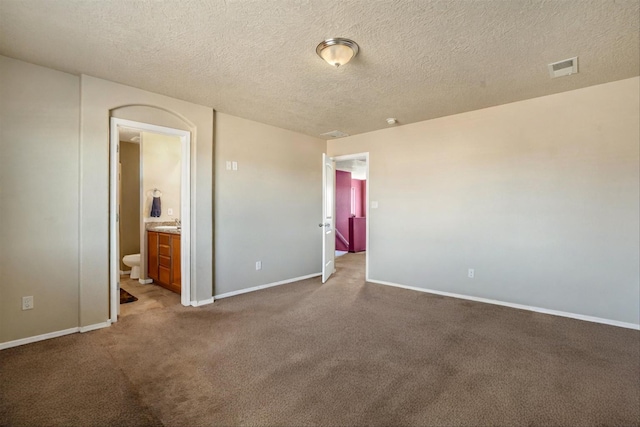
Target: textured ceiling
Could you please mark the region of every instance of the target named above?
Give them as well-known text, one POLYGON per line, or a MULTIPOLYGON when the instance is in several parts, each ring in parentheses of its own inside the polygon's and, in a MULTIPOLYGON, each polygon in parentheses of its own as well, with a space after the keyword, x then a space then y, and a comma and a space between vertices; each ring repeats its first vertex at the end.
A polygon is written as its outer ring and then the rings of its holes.
POLYGON ((636 76, 640 74, 639 0, 520 1, 298 0, 140 1, 0 0, 0 54, 76 74, 83 73, 209 106, 219 111, 315 136, 336 129, 352 135, 386 127, 386 117, 397 117, 399 125, 636 76), (348 37, 360 44, 360 54, 347 65, 336 70, 321 60, 314 49, 323 38, 348 37), (580 74, 550 80, 546 64, 578 55, 580 74))
POLYGON ((358 159, 353 159, 336 161, 335 166, 337 171, 338 170, 352 173, 352 178, 355 179, 366 180, 366 158, 362 160, 358 159))

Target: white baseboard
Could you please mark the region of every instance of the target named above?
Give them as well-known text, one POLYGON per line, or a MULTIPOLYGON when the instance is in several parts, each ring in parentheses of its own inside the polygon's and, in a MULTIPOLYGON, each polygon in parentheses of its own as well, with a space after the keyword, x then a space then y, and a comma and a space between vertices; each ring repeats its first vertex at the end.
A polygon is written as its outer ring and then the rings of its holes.
POLYGON ((307 275, 281 281, 244 289, 230 292, 214 296, 215 299, 220 299, 255 291, 281 285, 317 277, 322 275, 322 273, 315 273, 313 274, 307 275))
POLYGON ((112 324, 111 320, 107 320, 106 322, 99 323, 81 327, 79 327, 79 332, 83 333, 91 331, 108 327, 112 324))
POLYGON ((48 333, 30 337, 9 341, 4 343, 0 343, 0 350, 1 350, 45 340, 75 333, 79 331, 79 327, 76 327, 67 329, 48 333))
POLYGON ((59 337, 75 333, 81 332, 81 333, 103 328, 107 327, 111 325, 110 319, 109 321, 97 324, 90 325, 83 327, 76 327, 67 329, 34 336, 11 341, 3 343, 0 343, 0 350, 6 349, 45 340, 59 337))
POLYGON ((149 284, 153 283, 153 279, 149 279, 151 278, 147 279, 140 279, 138 280, 140 284, 149 284))
POLYGON ((214 297, 211 297, 211 298, 203 300, 197 301, 191 301, 191 306, 196 307, 197 307, 214 303, 214 297))
POLYGON ((640 330, 640 324, 629 323, 614 320, 579 314, 519 304, 490 299, 459 294, 410 286, 398 284, 390 282, 369 279, 368 282, 382 285, 395 287, 422 292, 456 298, 497 305, 546 314, 586 321, 614 326, 631 329, 640 330))

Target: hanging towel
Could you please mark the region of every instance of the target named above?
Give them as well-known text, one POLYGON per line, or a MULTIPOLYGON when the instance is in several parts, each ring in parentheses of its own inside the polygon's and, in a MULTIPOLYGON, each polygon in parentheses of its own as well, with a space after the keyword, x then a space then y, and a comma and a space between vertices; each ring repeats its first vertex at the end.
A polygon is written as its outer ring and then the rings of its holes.
POLYGON ((160 217, 161 215, 161 202, 160 197, 153 197, 153 199, 151 209, 151 214, 150 212, 151 217, 160 217))

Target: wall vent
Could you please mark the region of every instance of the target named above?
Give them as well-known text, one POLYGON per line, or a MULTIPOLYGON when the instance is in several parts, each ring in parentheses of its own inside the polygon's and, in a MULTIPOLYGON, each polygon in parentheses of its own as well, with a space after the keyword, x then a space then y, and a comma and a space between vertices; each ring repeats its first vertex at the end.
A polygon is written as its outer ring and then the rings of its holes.
POLYGON ((554 63, 548 64, 549 73, 551 78, 573 75, 572 74, 578 73, 578 57, 571 58, 560 61, 554 63))
POLYGON ((344 137, 349 136, 348 134, 337 130, 332 131, 328 132, 327 132, 320 135, 321 136, 332 138, 340 138, 344 137))

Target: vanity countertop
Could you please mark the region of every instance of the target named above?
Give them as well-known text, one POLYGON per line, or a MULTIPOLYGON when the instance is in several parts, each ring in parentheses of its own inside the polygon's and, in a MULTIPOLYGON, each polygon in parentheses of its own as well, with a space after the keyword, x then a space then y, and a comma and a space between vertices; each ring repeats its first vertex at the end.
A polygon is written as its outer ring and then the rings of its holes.
POLYGON ((181 235, 181 230, 179 226, 176 226, 175 222, 152 222, 144 224, 147 231, 161 232, 163 233, 176 234, 181 235))

